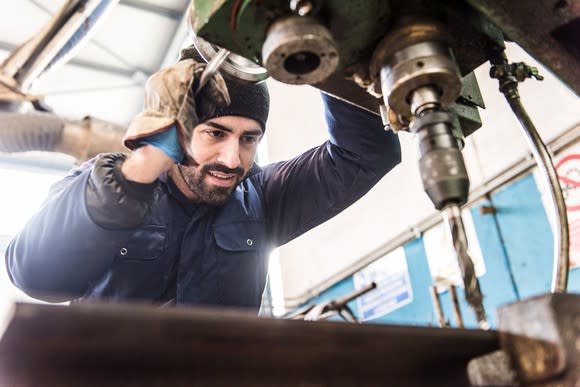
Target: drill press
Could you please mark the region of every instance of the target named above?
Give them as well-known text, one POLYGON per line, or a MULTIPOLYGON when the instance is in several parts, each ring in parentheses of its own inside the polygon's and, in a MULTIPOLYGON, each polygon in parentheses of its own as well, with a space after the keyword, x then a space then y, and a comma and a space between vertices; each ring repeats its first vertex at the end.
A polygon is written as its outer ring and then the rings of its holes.
POLYGON ((419 152, 419 168, 424 189, 436 208, 441 211, 450 232, 462 276, 467 301, 473 309, 480 327, 485 329, 489 327, 482 302, 483 298, 468 249, 468 243, 459 207, 467 202, 469 189, 469 180, 461 150, 463 144, 461 130, 455 126, 456 118, 448 108, 459 97, 462 85, 460 73, 451 52, 447 30, 437 21, 422 17, 405 17, 385 36, 376 49, 371 62, 371 76, 375 76, 377 92, 382 93, 387 110, 387 118, 390 127, 408 129, 416 135, 419 152))

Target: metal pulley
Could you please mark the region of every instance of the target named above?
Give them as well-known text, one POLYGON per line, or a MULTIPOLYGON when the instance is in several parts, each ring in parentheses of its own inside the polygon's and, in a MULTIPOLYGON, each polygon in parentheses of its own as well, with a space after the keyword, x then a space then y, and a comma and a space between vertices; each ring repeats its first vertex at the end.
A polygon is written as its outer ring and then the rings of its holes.
MULTIPOLYGON (((220 70, 222 75, 241 80, 253 83, 258 83, 267 79, 269 75, 266 69, 243 57, 234 53, 229 53, 220 66, 220 70)), ((221 49, 219 46, 209 43, 200 37, 195 36, 193 44, 203 61, 208 62, 208 63, 218 55, 221 49)))
POLYGON ((268 71, 254 62, 244 57, 231 52, 225 55, 223 49, 217 45, 209 42, 197 35, 193 26, 194 21, 193 14, 193 9, 191 6, 188 10, 187 21, 188 19, 188 31, 192 41, 196 56, 208 64, 214 59, 213 63, 219 62, 218 66, 222 75, 227 77, 252 83, 258 83, 266 80, 269 76, 268 71))

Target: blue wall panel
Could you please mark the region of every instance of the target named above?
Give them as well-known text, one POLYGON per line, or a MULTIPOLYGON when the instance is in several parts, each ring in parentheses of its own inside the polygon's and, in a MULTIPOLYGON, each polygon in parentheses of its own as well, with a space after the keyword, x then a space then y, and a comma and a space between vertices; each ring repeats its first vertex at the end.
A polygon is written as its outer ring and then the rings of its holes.
POLYGON ((553 236, 540 195, 532 174, 530 174, 492 195, 492 201, 497 210, 496 214, 499 228, 510 261, 514 279, 517 285, 519 295, 523 299, 550 291, 553 253, 553 236))
POLYGON ((571 270, 569 275, 568 284, 568 292, 576 293, 580 294, 580 268, 576 268, 572 270, 571 270))
MULTIPOLYGON (((478 279, 485 297, 484 304, 492 327, 496 327, 496 311, 499 306, 539 294, 544 294, 550 291, 553 260, 553 236, 542 200, 533 175, 531 174, 513 182, 491 195, 490 202, 483 202, 470 209, 486 266, 486 274, 478 279), (493 205, 496 209, 496 214, 480 214, 480 207, 484 205, 493 205)), ((432 283, 422 238, 409 242, 404 246, 413 292, 413 302, 386 315, 368 322, 413 325, 436 325, 429 289, 432 283)), ((353 278, 349 277, 329 289, 316 298, 313 302, 343 297, 354 290, 353 278)), ((462 289, 457 290, 465 325, 468 329, 477 327, 473 312, 466 302, 462 289)), ((568 287, 569 292, 580 293, 580 267, 570 272, 568 287)), ((455 326, 449 292, 441 293, 441 301, 446 318, 455 326)), ((357 314, 356 305, 353 301, 350 306, 357 314)))
MULTIPOLYGON (((435 320, 429 290, 431 283, 431 276, 429 270, 422 239, 418 239, 408 243, 404 247, 405 254, 410 275, 411 284, 413 293, 413 301, 386 315, 370 321, 368 323, 385 323, 411 325, 435 325, 435 320)), ((343 297, 354 290, 354 283, 351 276, 333 286, 308 303, 316 303, 332 299, 337 299, 343 297)), ((356 306, 356 302, 354 301, 348 304, 358 317, 360 317, 356 306)))

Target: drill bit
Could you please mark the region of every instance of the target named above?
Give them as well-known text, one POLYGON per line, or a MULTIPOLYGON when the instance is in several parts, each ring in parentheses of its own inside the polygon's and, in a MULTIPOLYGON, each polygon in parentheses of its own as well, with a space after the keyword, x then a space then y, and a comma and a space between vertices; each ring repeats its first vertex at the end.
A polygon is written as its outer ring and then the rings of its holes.
POLYGON ((483 297, 475 271, 475 266, 468 250, 468 242, 461 214, 461 208, 456 204, 449 204, 443 210, 443 214, 451 235, 454 249, 456 253, 464 285, 466 299, 474 311, 480 328, 485 329, 489 329, 489 324, 487 320, 483 304, 483 297))

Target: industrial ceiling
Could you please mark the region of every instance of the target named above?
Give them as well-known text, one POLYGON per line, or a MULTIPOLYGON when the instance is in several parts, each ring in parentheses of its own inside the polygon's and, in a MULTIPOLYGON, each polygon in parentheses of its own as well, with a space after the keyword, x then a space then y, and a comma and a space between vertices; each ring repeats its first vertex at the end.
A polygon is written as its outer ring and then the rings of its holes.
MULTIPOLYGON (((88 114, 123 125, 141 108, 144 83, 147 77, 161 67, 175 60, 187 37, 187 30, 184 16, 189 0, 159 1, 121 0, 117 5, 113 6, 92 31, 90 37, 83 43, 74 57, 66 64, 47 73, 34 85, 33 93, 46 95, 45 102, 56 114, 76 120, 88 114)), ((25 0, 3 5, 0 15, 0 58, 4 58, 17 47, 36 34, 59 8, 63 2, 46 0, 25 0)))

